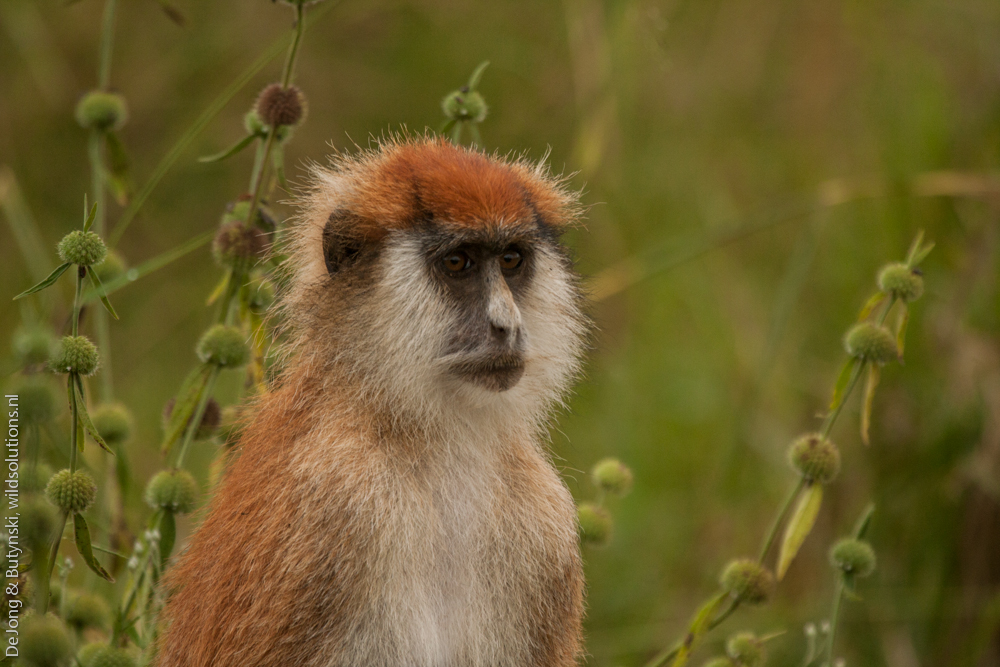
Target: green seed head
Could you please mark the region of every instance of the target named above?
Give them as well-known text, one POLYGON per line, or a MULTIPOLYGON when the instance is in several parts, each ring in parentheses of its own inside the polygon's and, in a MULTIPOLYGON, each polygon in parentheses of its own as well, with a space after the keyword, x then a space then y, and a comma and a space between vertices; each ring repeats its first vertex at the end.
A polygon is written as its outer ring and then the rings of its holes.
POLYGON ((801 436, 790 446, 788 454, 790 463, 809 483, 816 482, 826 484, 833 480, 839 472, 841 459, 839 450, 833 442, 817 433, 801 436))
POLYGON ((79 662, 81 667, 91 667, 94 658, 99 652, 108 647, 108 645, 102 642, 92 642, 83 646, 78 652, 75 659, 79 662))
POLYGON ((121 444, 127 440, 131 434, 133 426, 133 420, 130 412, 122 403, 112 403, 99 405, 91 414, 92 422, 99 433, 109 445, 121 444))
POLYGON ((94 232, 75 230, 64 236, 57 246, 57 251, 62 261, 86 267, 99 264, 106 258, 107 249, 102 239, 94 232))
POLYGON ((293 126, 298 124, 303 120, 306 109, 306 102, 305 97, 301 90, 295 86, 284 87, 279 83, 272 83, 262 90, 256 102, 255 109, 263 123, 270 127, 279 128, 283 126, 293 126))
POLYGON ((898 359, 898 349, 893 336, 886 327, 868 322, 858 323, 848 331, 844 340, 844 346, 849 355, 856 358, 881 364, 898 359))
POLYGON ((727 643, 727 652, 730 658, 740 667, 759 667, 764 664, 765 654, 763 642, 751 632, 741 632, 731 637, 727 643))
POLYGON ((194 508, 197 495, 197 484, 192 475, 184 469, 163 470, 156 474, 149 483, 146 489, 145 496, 147 503, 155 509, 164 509, 179 514, 187 514, 194 508))
POLYGON ((21 657, 30 665, 34 667, 59 667, 65 664, 72 655, 72 647, 69 635, 65 626, 59 619, 52 615, 39 616, 33 615, 25 618, 20 641, 21 657))
POLYGON ((752 605, 764 603, 770 598, 776 583, 771 572, 754 560, 748 559, 737 559, 727 564, 720 578, 720 582, 724 590, 743 603, 752 605))
POLYGON ((476 91, 467 91, 459 89, 446 96, 442 102, 442 109, 448 120, 467 121, 477 123, 482 122, 488 114, 488 107, 482 95, 476 91))
POLYGON ((46 487, 46 495, 51 503, 66 513, 81 513, 87 510, 93 503, 96 497, 97 487, 92 477, 87 473, 81 470, 72 472, 67 468, 56 473, 49 481, 46 487))
POLYGON ((60 340, 50 361, 51 370, 58 373, 76 373, 82 376, 89 376, 95 373, 99 366, 99 356, 97 348, 90 340, 83 336, 65 336, 60 340))
POLYGON ((865 578, 874 572, 876 565, 876 555, 869 543, 853 538, 844 538, 837 542, 831 550, 830 555, 831 564, 846 574, 865 578))
POLYGON ((225 368, 240 367, 246 364, 249 359, 249 348, 246 342, 246 337, 238 328, 219 324, 212 327, 205 333, 197 345, 196 352, 201 361, 225 368))
POLYGON ((92 268, 102 283, 107 283, 121 276, 127 269, 127 265, 120 253, 109 249, 103 261, 92 268))
POLYGON ((128 118, 128 108, 124 97, 115 93, 99 91, 89 91, 79 102, 76 108, 75 115, 78 122, 84 128, 106 131, 119 129, 124 126, 128 118))
POLYGON ((50 504, 39 497, 32 497, 26 499, 22 506, 20 519, 21 525, 20 529, 23 540, 33 549, 40 548, 48 548, 49 542, 56 527, 57 518, 55 511, 50 504))
POLYGON ((578 508, 578 517, 580 537, 582 542, 591 546, 600 547, 607 545, 612 535, 613 523, 611 516, 605 509, 590 503, 581 503, 578 508))
POLYGON ((56 413, 59 403, 54 389, 48 377, 35 375, 36 376, 18 376, 7 391, 18 396, 18 408, 20 417, 25 423, 40 424, 49 421, 56 413))
POLYGON ((93 628, 103 629, 107 627, 110 611, 108 604, 101 596, 92 594, 81 594, 71 600, 68 607, 65 620, 68 625, 78 630, 93 628))
POLYGON ((905 302, 915 301, 921 297, 924 289, 923 278, 913 269, 902 263, 893 263, 885 266, 881 269, 878 278, 879 287, 888 294, 905 302))
POLYGON ((127 649, 109 646, 100 643, 87 658, 89 662, 84 663, 81 658, 81 663, 82 667, 135 667, 138 663, 132 652, 127 649))
POLYGON ((47 329, 40 327, 32 327, 28 328, 20 328, 15 332, 12 342, 14 356, 20 366, 30 366, 48 362, 56 343, 55 336, 47 329))
POLYGON ((608 458, 597 463, 592 470, 592 478, 596 486, 608 493, 618 496, 625 496, 631 488, 634 476, 629 468, 616 459, 608 458))
POLYGON ((231 220, 220 227, 213 241, 213 256, 220 265, 227 268, 245 267, 254 263, 263 256, 267 246, 265 233, 255 226, 249 225, 241 220, 231 220))

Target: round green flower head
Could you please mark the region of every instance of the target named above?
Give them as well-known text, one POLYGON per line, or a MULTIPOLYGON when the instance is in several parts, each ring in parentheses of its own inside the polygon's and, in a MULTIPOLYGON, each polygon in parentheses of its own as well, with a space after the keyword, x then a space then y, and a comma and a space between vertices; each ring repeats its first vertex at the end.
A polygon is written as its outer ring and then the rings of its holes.
POLYGON ((911 302, 921 298, 924 289, 923 280, 918 271, 902 263, 891 263, 881 269, 878 278, 879 287, 888 294, 905 302, 911 302))
POLYGON ((91 628, 103 629, 107 627, 110 611, 108 604, 101 596, 92 594, 81 594, 72 599, 67 610, 65 619, 66 623, 75 629, 80 630, 91 628))
POLYGON ((730 638, 727 643, 727 653, 734 662, 741 667, 759 667, 764 664, 765 654, 763 642, 750 632, 741 632, 730 638))
POLYGON ((882 364, 898 359, 898 349, 894 337, 886 327, 868 322, 858 323, 848 331, 844 339, 844 346, 849 355, 856 358, 882 364))
POLYGON ((57 517, 51 505, 39 497, 32 497, 25 500, 21 507, 20 528, 20 534, 25 543, 34 548, 40 547, 47 548, 50 539, 56 527, 57 517))
POLYGON ((58 400, 49 379, 43 376, 29 376, 27 377, 19 377, 13 385, 8 389, 9 393, 17 395, 19 404, 18 408, 21 419, 28 423, 39 424, 49 421, 56 413, 58 400))
POLYGON ((109 646, 103 642, 92 642, 83 646, 78 652, 75 659, 80 663, 81 667, 91 667, 91 664, 95 655, 102 650, 109 646))
POLYGON ((106 255, 103 261, 93 267, 93 269, 102 284, 112 281, 122 275, 127 269, 126 263, 121 255, 117 251, 109 250, 106 255))
POLYGON ((197 495, 197 484, 190 472, 181 469, 162 470, 151 479, 146 489, 145 496, 147 503, 155 509, 164 509, 179 514, 189 513, 194 508, 197 495))
POLYGON ((708 660, 707 662, 703 663, 703 667, 734 667, 734 663, 727 657, 716 657, 708 660))
POLYGON ((270 127, 277 128, 296 125, 303 120, 306 109, 306 102, 305 97, 301 90, 295 86, 284 87, 279 83, 272 83, 265 87, 261 92, 256 102, 255 109, 263 123, 270 127))
POLYGON ((75 115, 78 122, 84 128, 106 131, 119 129, 124 126, 128 118, 128 110, 125 98, 118 94, 100 91, 89 91, 79 102, 76 108, 75 115))
POLYGON ((831 564, 848 575, 853 575, 859 577, 868 577, 876 568, 876 555, 869 543, 853 538, 844 538, 837 542, 831 550, 830 555, 831 564))
POLYGON ((606 510, 591 503, 581 503, 578 508, 578 517, 580 536, 582 542, 591 546, 600 547, 608 544, 612 535, 613 524, 611 516, 606 510))
POLYGON ((65 664, 72 655, 72 645, 65 626, 59 619, 52 615, 39 616, 33 615, 25 618, 20 640, 20 655, 30 665, 34 667, 59 667, 65 664))
POLYGON ((755 560, 747 559, 736 559, 727 564, 720 578, 720 583, 725 591, 742 602, 753 605, 766 602, 772 594, 775 584, 774 577, 770 571, 755 560))
POLYGON ((90 414, 94 426, 105 441, 110 445, 120 444, 126 441, 132 433, 133 421, 130 411, 121 403, 107 403, 99 406, 90 414))
POLYGON ((238 328, 219 324, 212 327, 206 332, 198 343, 196 350, 198 356, 201 361, 225 368, 239 367, 245 365, 249 359, 249 348, 246 342, 246 336, 238 328))
POLYGON ((788 453, 790 464, 810 483, 817 482, 821 484, 827 484, 836 477, 840 469, 841 458, 838 447, 830 440, 817 433, 801 436, 791 446, 788 453))
POLYGON ((214 258, 222 267, 233 268, 250 264, 263 257, 267 245, 265 232, 256 227, 241 220, 232 220, 221 225, 214 239, 212 248, 214 258))
POLYGON ((20 366, 28 366, 46 363, 49 359, 54 349, 56 342, 55 336, 47 329, 40 327, 30 327, 28 328, 20 328, 15 332, 12 342, 12 347, 15 358, 20 366))
POLYGON ((72 472, 67 468, 56 473, 49 481, 46 487, 46 495, 51 503, 66 513, 81 513, 87 510, 93 503, 96 497, 97 487, 92 477, 87 473, 81 470, 72 472))
POLYGON ((62 238, 57 246, 57 251, 62 261, 86 267, 99 264, 106 258, 107 249, 102 239, 94 232, 74 230, 62 238))
POLYGON ((99 356, 97 348, 90 340, 83 336, 65 336, 60 340, 50 361, 50 367, 54 372, 65 373, 77 373, 82 376, 89 376, 95 373, 99 366, 99 356))
MULTIPOLYGON (((80 660, 82 667, 136 667, 137 661, 132 652, 124 648, 113 647, 105 644, 98 644, 87 657, 87 662, 84 662, 82 658, 80 660)), ((82 657, 83 650, 80 653, 82 657)))
POLYGON ((453 92, 444 98, 442 102, 442 109, 448 120, 467 121, 477 123, 482 122, 488 114, 488 107, 482 95, 476 91, 471 91, 464 87, 453 92))
POLYGON ((596 486, 608 493, 618 496, 625 496, 631 488, 634 476, 629 468, 616 459, 608 458, 598 462, 592 470, 592 478, 596 486))

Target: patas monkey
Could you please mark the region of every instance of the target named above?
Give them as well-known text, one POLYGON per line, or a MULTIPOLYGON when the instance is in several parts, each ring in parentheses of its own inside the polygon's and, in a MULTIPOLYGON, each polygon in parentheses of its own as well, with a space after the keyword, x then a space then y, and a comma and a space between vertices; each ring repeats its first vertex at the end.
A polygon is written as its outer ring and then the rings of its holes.
POLYGON ((543 449, 542 439, 549 414, 575 376, 585 327, 577 281, 557 237, 580 216, 577 199, 541 165, 498 159, 435 138, 388 140, 376 150, 334 160, 331 168, 315 168, 310 189, 303 194, 290 263, 294 276, 282 307, 295 335, 290 363, 273 391, 258 401, 236 458, 189 547, 169 576, 164 630, 156 663, 161 667, 478 667, 574 665, 581 652, 582 579, 574 502, 543 449))

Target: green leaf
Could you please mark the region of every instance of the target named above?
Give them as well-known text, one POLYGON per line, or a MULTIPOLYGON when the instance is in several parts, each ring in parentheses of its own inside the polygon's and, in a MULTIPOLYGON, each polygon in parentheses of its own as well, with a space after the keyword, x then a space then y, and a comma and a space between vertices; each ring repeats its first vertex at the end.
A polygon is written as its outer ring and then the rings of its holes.
POLYGON ((79 376, 75 376, 76 380, 75 386, 77 398, 78 417, 83 427, 91 436, 97 444, 109 454, 114 455, 114 451, 110 448, 93 424, 88 412, 83 396, 81 382, 79 376))
POLYGON ((821 484, 810 484, 802 493, 785 530, 781 546, 776 574, 779 581, 782 579, 814 525, 822 502, 823 488, 821 484))
POLYGON ((897 327, 896 337, 897 351, 900 362, 902 364, 904 352, 906 331, 909 317, 909 311, 905 304, 901 308, 901 313, 897 327))
POLYGON ((97 203, 95 202, 91 208, 88 215, 87 208, 87 196, 85 193, 84 198, 84 210, 85 220, 83 228, 84 231, 89 231, 95 221, 97 209, 97 203))
POLYGON ((461 140, 462 131, 464 127, 465 123, 460 121, 461 122, 456 122, 452 129, 451 134, 451 141, 456 144, 459 144, 461 140))
POLYGON ((211 365, 201 364, 191 372, 182 385, 178 393, 173 410, 165 428, 164 440, 161 446, 162 453, 166 455, 170 449, 182 436, 199 402, 209 376, 211 372, 211 365))
POLYGON ((445 122, 439 129, 439 134, 444 135, 448 135, 454 127, 457 122, 455 119, 450 119, 445 122))
POLYGON ((251 144, 257 137, 251 134, 245 137, 229 148, 219 153, 207 156, 199 157, 197 162, 204 163, 209 163, 222 161, 239 153, 251 144))
POLYGON ((288 184, 285 176, 284 165, 284 150, 282 144, 276 144, 272 150, 272 165, 279 184, 283 189, 288 190, 288 184))
POLYGON ((483 73, 490 63, 488 60, 480 63, 473 72, 470 77, 467 85, 470 91, 476 90, 478 86, 483 73))
POLYGON ((206 306, 210 306, 216 302, 228 289, 231 278, 232 271, 227 271, 210 294, 206 302, 206 306))
POLYGON ((89 270, 87 272, 94 287, 97 291, 100 299, 102 303, 111 316, 116 320, 120 320, 108 298, 103 292, 103 286, 95 270, 89 270))
POLYGON ((919 250, 908 263, 911 268, 917 267, 929 254, 935 246, 935 242, 931 242, 919 250))
POLYGON ((865 509, 856 524, 853 534, 855 538, 860 540, 864 538, 870 526, 874 513, 876 507, 874 503, 870 503, 865 509))
POLYGON ((712 620, 729 595, 723 592, 718 594, 702 605, 689 626, 687 634, 672 663, 672 667, 681 667, 686 664, 697 642, 708 630, 712 620))
POLYGON ((878 291, 872 295, 865 303, 859 313, 857 321, 861 322, 867 319, 878 305, 880 305, 887 295, 883 291, 878 291))
POLYGON ((914 266, 913 261, 920 249, 922 244, 924 234, 924 230, 920 229, 908 249, 906 262, 908 266, 912 267, 914 266))
POLYGON ((176 523, 174 513, 168 510, 163 512, 159 525, 160 536, 159 550, 160 548, 161 568, 165 567, 175 544, 176 536, 176 523))
POLYGON ((847 387, 853 374, 855 366, 859 361, 853 358, 849 358, 843 365, 838 375, 834 388, 829 408, 831 412, 837 409, 843 399, 847 387))
POLYGON ((15 296, 13 300, 17 300, 42 290, 54 284, 58 279, 72 264, 67 262, 58 267, 45 279, 31 288, 15 296))
POLYGON ((145 650, 147 644, 140 637, 134 625, 138 618, 137 618, 132 621, 130 626, 125 630, 125 634, 141 649, 145 650))
POLYGON ((861 437, 863 442, 866 446, 870 444, 869 431, 874 396, 880 377, 880 365, 873 363, 869 363, 861 416, 861 437))
POLYGON ((103 568, 94 555, 91 544, 90 532, 86 522, 81 514, 74 513, 74 528, 76 545, 79 553, 91 570, 96 574, 109 582, 114 583, 114 578, 103 568))

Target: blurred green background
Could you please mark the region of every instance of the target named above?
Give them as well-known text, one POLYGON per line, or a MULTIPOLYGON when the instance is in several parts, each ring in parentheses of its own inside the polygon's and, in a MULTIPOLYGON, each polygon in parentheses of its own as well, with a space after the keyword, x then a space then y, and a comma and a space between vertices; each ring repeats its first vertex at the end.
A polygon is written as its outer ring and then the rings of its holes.
MULTIPOLYGON (((852 665, 1000 666, 1000 172, 1000 4, 992 0, 845 0, 667 0, 464 3, 342 0, 306 34, 296 81, 308 95, 310 112, 286 151, 290 180, 302 179, 304 163, 391 130, 441 126, 440 100, 484 60, 492 61, 479 87, 492 109, 480 129, 487 149, 541 157, 549 147, 554 170, 570 172, 590 208, 586 228, 569 234, 582 274, 595 277, 597 330, 585 376, 551 434, 556 461, 578 499, 596 495, 585 471, 602 456, 616 455, 635 469, 634 493, 612 503, 617 528, 610 547, 587 550, 589 665, 638 665, 678 636, 730 557, 755 554, 776 508, 795 479, 785 462, 785 447, 799 433, 816 427, 843 356, 840 340, 885 261, 901 258, 919 228, 939 245, 924 264, 927 293, 912 312, 905 366, 887 366, 875 404, 872 446, 860 443, 856 395, 833 434, 844 456, 843 474, 829 490, 817 526, 769 607, 742 612, 710 635, 695 662, 719 650, 729 631, 788 632, 769 644, 773 664, 799 664, 803 625, 827 615, 834 579, 825 552, 871 500, 879 505, 870 534, 879 556, 879 570, 860 585, 861 602, 845 602, 838 651, 852 665)), ((49 249, 80 222, 81 198, 90 185, 85 133, 72 118, 76 100, 95 84, 101 1, 0 0, 0 199, 9 209, 15 182, 49 249)), ((173 25, 153 0, 120 2, 112 82, 129 101, 132 118, 122 132, 138 186, 214 97, 291 25, 289 8, 262 0, 177 1, 187 26, 173 25)), ((160 412, 194 362, 193 345, 212 316, 204 301, 221 274, 206 246, 113 295, 121 321, 112 325, 115 389, 140 422, 128 450, 139 481, 159 468, 160 412)), ((279 75, 280 56, 236 95, 168 173, 118 245, 131 266, 215 227, 226 203, 246 190, 252 152, 219 164, 198 164, 195 157, 221 150, 243 136, 242 117, 261 87, 279 75)), ((0 338, 11 339, 22 312, 8 299, 34 282, 8 226, 0 230, 0 338)), ((71 297, 64 280, 50 323, 64 326, 71 297)), ((204 480, 215 446, 200 443, 192 463, 204 480)), ((236 375, 216 392, 221 399, 236 395, 236 375)), ((134 526, 142 525, 143 505, 133 491, 134 526)))

